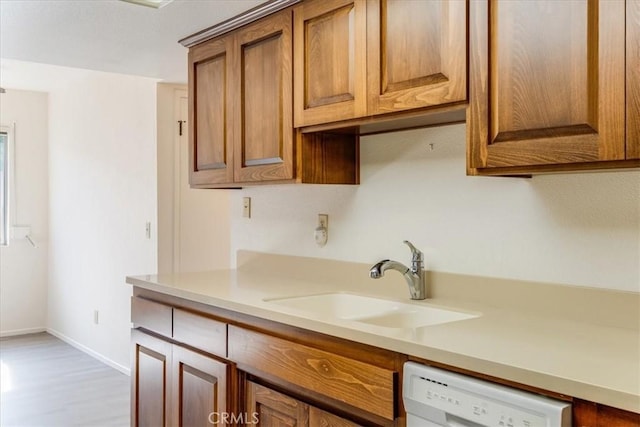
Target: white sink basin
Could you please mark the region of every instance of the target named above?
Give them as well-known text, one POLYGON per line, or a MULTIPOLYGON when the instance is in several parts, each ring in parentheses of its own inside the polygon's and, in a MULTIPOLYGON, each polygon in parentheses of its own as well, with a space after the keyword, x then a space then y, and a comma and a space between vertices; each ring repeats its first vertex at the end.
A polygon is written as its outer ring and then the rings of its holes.
POLYGON ((347 320, 382 327, 396 329, 410 329, 474 318, 480 315, 428 305, 424 302, 401 302, 347 293, 329 293, 316 295, 281 298, 265 300, 269 302, 301 312, 314 318, 332 320, 330 319, 347 320))

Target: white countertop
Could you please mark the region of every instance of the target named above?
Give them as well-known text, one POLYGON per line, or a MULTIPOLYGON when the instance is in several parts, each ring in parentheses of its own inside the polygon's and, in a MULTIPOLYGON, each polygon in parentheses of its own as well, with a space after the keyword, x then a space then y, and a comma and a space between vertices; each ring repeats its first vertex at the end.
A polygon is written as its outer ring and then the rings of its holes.
POLYGON ((482 314, 477 318, 424 327, 412 331, 392 329, 341 319, 321 318, 267 301, 268 299, 333 292, 348 292, 409 302, 409 292, 401 275, 390 273, 382 280, 371 280, 366 275, 369 266, 334 261, 302 259, 300 263, 292 262, 293 257, 239 252, 239 269, 169 275, 127 276, 127 283, 146 289, 354 341, 379 347, 543 389, 640 413, 640 299, 637 294, 584 288, 552 286, 494 279, 504 290, 489 284, 478 290, 478 284, 491 279, 431 273, 433 297, 419 303, 482 314), (527 301, 517 300, 517 294, 528 288, 527 301), (514 304, 507 304, 511 286, 514 304), (532 286, 540 288, 539 299, 535 296, 532 286), (599 314, 594 317, 592 306, 596 306, 599 314), (495 299, 490 295, 496 292, 502 292, 495 299))

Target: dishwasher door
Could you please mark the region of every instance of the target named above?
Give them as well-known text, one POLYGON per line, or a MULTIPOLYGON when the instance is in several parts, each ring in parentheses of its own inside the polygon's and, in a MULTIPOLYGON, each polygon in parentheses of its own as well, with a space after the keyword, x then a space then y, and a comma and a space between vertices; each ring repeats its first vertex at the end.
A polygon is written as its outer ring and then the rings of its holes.
POLYGON ((407 416, 407 427, 571 427, 571 407, 569 403, 499 385, 424 365, 408 362, 404 365, 403 388, 403 400, 407 416))

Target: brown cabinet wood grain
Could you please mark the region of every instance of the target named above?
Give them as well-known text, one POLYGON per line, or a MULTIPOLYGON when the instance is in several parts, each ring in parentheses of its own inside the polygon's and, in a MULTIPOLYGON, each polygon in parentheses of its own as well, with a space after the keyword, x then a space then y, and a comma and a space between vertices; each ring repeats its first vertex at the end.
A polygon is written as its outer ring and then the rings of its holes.
POLYGON ((193 47, 189 50, 190 166, 190 185, 197 188, 225 188, 264 183, 359 184, 358 156, 359 136, 351 134, 333 135, 329 138, 301 133, 293 128, 293 106, 292 9, 286 9, 243 27, 231 33, 193 47))
POLYGON ((234 50, 236 54, 231 75, 235 111, 234 118, 237 125, 234 134, 234 181, 245 182, 293 179, 294 175, 294 145, 292 99, 292 21, 290 12, 283 12, 250 25, 239 30, 235 37, 236 43, 234 50))
POLYGON ((238 364, 240 369, 248 369, 258 374, 272 376, 337 400, 389 420, 395 419, 395 373, 389 370, 328 352, 233 326, 229 326, 229 358, 238 364))
POLYGON ((559 2, 550 0, 528 1, 496 0, 470 2, 470 67, 470 103, 468 113, 468 163, 471 173, 500 173, 500 169, 517 172, 536 171, 536 167, 560 166, 586 168, 590 164, 602 167, 602 162, 625 160, 625 0, 559 2))
POLYGON ((627 89, 627 108, 626 112, 627 124, 627 158, 632 159, 640 159, 640 1, 634 0, 627 0, 626 5, 627 9, 626 16, 627 20, 626 27, 627 34, 626 39, 627 89))
POLYGON ((283 426, 300 427, 358 427, 359 424, 322 410, 264 386, 248 381, 246 387, 246 399, 247 417, 254 417, 262 427, 279 427, 283 426))
POLYGON ((225 363, 175 345, 172 349, 173 368, 172 373, 172 425, 181 427, 215 425, 226 425, 225 421, 229 412, 227 403, 228 377, 228 365, 225 363))
POLYGON ((246 383, 246 406, 248 415, 258 420, 261 427, 309 427, 309 422, 308 405, 300 401, 278 392, 250 381, 246 383))
POLYGON ((294 66, 295 126, 299 127, 360 117, 366 115, 366 2, 362 0, 311 0, 302 3, 294 9, 294 66))
POLYGON ((194 186, 208 184, 221 184, 233 182, 233 149, 232 149, 234 125, 233 107, 234 103, 229 71, 235 55, 232 37, 225 37, 196 46, 189 50, 188 58, 189 68, 189 144, 190 184, 194 186))
POLYGON ((294 121, 296 128, 332 123, 339 127, 353 119, 368 118, 384 114, 467 102, 466 74, 467 0, 306 0, 294 9, 294 121))
POLYGON ((228 377, 229 367, 227 363, 171 343, 167 340, 133 329, 132 334, 132 380, 131 425, 137 427, 186 426, 200 426, 212 424, 209 420, 220 421, 229 414, 228 377))
POLYGON ((640 414, 633 413, 594 403, 575 399, 573 403, 573 423, 574 427, 636 427, 640 426, 640 414))
POLYGON ((466 102, 466 75, 467 71, 466 56, 466 0, 434 0, 430 1, 412 0, 370 0, 367 5, 368 113, 372 115, 440 105, 457 102, 466 102))
POLYGON ((171 344, 136 330, 132 330, 132 335, 131 408, 131 425, 135 427, 161 427, 170 425, 169 409, 170 394, 171 344))

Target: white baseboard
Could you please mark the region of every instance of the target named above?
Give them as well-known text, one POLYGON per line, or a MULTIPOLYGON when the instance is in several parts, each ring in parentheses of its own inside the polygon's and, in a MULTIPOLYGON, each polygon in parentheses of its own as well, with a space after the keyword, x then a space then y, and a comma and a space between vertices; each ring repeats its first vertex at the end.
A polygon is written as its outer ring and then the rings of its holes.
POLYGON ((31 334, 45 332, 47 328, 41 327, 37 327, 39 328, 28 328, 12 330, 4 331, 0 331, 0 338, 13 336, 31 334))
POLYGON ((50 328, 45 329, 47 332, 65 342, 83 352, 95 358, 113 368, 125 374, 126 375, 130 376, 130 368, 124 366, 114 361, 91 349, 67 336, 57 331, 50 328))

